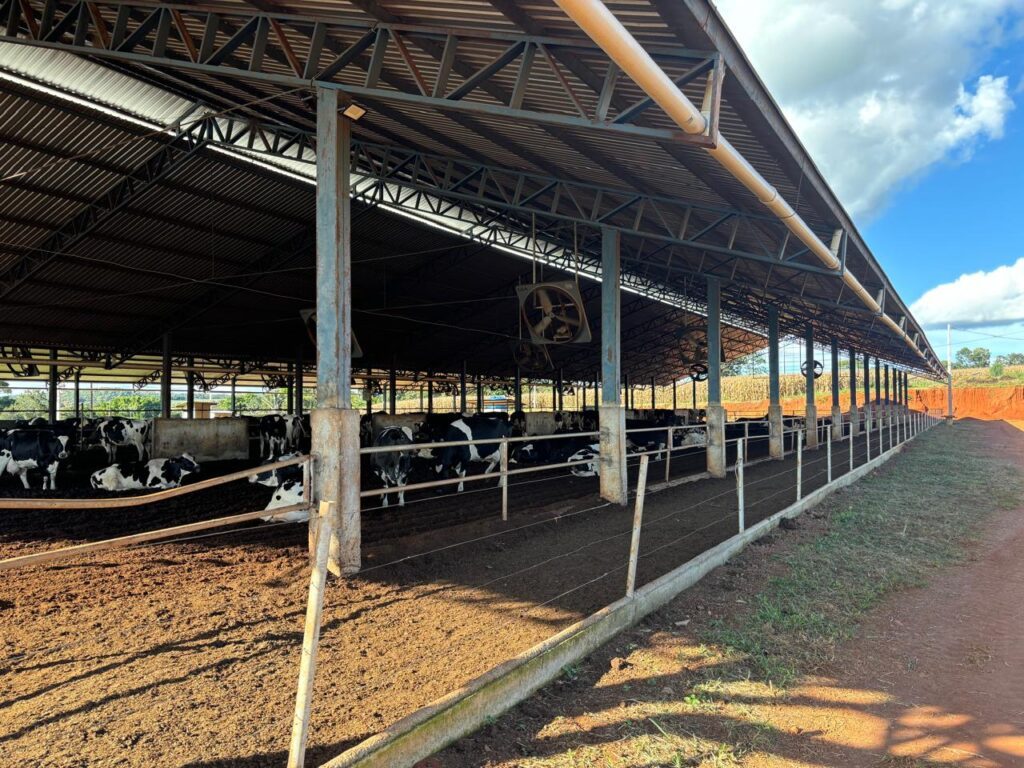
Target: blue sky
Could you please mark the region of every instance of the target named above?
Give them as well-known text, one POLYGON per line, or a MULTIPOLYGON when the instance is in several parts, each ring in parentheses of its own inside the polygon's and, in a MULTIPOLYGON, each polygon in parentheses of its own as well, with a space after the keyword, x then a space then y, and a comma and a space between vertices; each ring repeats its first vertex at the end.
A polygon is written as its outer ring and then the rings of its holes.
POLYGON ((945 356, 945 322, 954 323, 953 346, 987 346, 996 354, 1024 349, 1024 190, 1016 186, 1024 182, 1024 0, 758 0, 718 0, 717 5, 821 169, 853 215, 868 243, 919 321, 933 329, 927 332, 937 352, 945 356))

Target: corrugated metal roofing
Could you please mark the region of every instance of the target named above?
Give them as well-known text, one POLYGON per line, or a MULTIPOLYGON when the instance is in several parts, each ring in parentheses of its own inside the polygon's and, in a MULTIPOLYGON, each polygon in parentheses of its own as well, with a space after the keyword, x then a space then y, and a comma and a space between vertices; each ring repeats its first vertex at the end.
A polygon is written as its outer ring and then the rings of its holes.
MULTIPOLYGON (((389 100, 386 95, 363 100, 370 111, 354 128, 357 138, 389 144, 397 137, 404 146, 456 158, 485 160, 491 164, 763 214, 761 203, 699 148, 647 138, 627 138, 572 128, 554 128, 494 115, 467 115, 389 100)), ((628 0, 607 5, 644 45, 719 51, 728 68, 721 113, 721 131, 827 243, 838 227, 851 233, 846 265, 871 292, 888 289, 887 311, 894 317, 909 314, 844 212, 709 2, 702 0, 628 0)), ((810 322, 821 336, 912 366, 921 363, 871 315, 830 309, 844 296, 841 280, 773 268, 760 263, 719 258, 697 249, 672 248, 655 257, 642 250, 643 244, 624 238, 632 268, 700 302, 705 288, 695 275, 712 271, 725 278, 726 306, 755 325, 762 322, 767 299, 783 304, 783 326, 794 333, 810 322)), ((273 84, 200 72, 183 73, 119 61, 98 67, 58 51, 0 52, 0 64, 43 75, 42 79, 164 125, 195 103, 208 110, 243 104, 272 123, 310 129, 315 117, 306 92, 284 92, 273 84), (158 85, 159 90, 138 84, 136 77, 158 85), (278 92, 274 101, 252 101, 278 92)), ((320 0, 300 3, 263 0, 220 0, 215 6, 229 19, 232 13, 281 12, 356 22, 364 26, 332 31, 319 57, 321 66, 364 31, 381 22, 482 29, 489 32, 560 36, 588 43, 578 28, 552 3, 505 0, 464 0, 434 3, 346 0, 320 0)), ((537 108, 557 109, 560 81, 551 65, 541 62, 525 90, 525 103, 537 108)), ((609 63, 593 47, 573 53, 579 64, 574 70, 555 63, 588 105, 594 93, 577 78, 581 69, 601 78, 609 63)), ((256 208, 243 212, 242 196, 226 175, 215 177, 233 203, 232 224, 240 224, 252 246, 259 219, 259 189, 250 192, 256 208)), ((739 234, 736 244, 752 252, 783 247, 779 231, 754 228, 739 234)), ((498 73, 487 88, 476 90, 466 98, 487 104, 514 86, 515 67, 498 73)), ((439 67, 436 45, 410 43, 407 53, 428 80, 439 67)), ((482 40, 460 46, 460 58, 469 68, 489 62, 495 49, 482 40)), ((287 36, 301 57, 308 45, 300 22, 287 26, 287 36)), ((627 104, 643 96, 629 78, 621 78, 616 97, 627 104)), ((188 221, 178 227, 163 221, 161 234, 180 239, 200 222, 188 221)), ((667 117, 654 108, 643 115, 646 126, 675 129, 667 117)), ((398 72, 401 65, 398 48, 388 47, 384 60, 398 72)), ((270 58, 264 71, 290 74, 287 63, 270 58)), ((186 56, 184 42, 173 34, 167 44, 175 55, 186 56)), ((359 82, 364 75, 355 69, 342 71, 338 79, 359 82)), ((700 101, 702 85, 686 86, 691 100, 700 101)), ((190 31, 198 39, 202 32, 189 17, 190 31)), ((451 83, 458 84, 464 75, 454 70, 451 83)), ((175 207, 189 197, 167 198, 175 207)), ((60 194, 75 191, 69 179, 60 194)), ((816 265, 812 256, 795 258, 816 265)))

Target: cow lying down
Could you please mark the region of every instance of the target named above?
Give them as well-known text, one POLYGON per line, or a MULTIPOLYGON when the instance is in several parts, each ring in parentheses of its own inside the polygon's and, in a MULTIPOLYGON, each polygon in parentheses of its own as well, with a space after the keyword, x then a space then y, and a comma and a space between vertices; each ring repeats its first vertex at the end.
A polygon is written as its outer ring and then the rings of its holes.
MULTIPOLYGON (((302 503, 304 499, 303 474, 302 466, 296 465, 277 469, 269 469, 249 476, 249 483, 257 483, 275 489, 270 501, 265 509, 267 511, 302 503)), ((259 518, 265 522, 273 521, 280 522, 302 522, 308 520, 310 514, 305 510, 298 510, 277 515, 271 515, 259 518)), ((301 456, 301 453, 288 453, 264 463, 271 464, 301 456)))
MULTIPOLYGON (((600 475, 599 451, 599 443, 594 443, 570 456, 566 461, 579 463, 569 469, 572 475, 579 477, 594 477, 600 475)), ((665 447, 664 443, 639 446, 628 440, 626 449, 627 457, 647 453, 654 453, 654 460, 660 460, 665 447)), ((684 447, 701 447, 706 446, 706 434, 702 431, 694 431, 686 433, 682 439, 677 438, 674 442, 676 448, 684 447)))
POLYGON ((199 465, 190 454, 186 453, 178 457, 155 459, 144 462, 115 463, 104 469, 94 472, 90 478, 92 488, 114 492, 119 491, 147 489, 166 489, 178 487, 186 476, 200 471, 199 465))

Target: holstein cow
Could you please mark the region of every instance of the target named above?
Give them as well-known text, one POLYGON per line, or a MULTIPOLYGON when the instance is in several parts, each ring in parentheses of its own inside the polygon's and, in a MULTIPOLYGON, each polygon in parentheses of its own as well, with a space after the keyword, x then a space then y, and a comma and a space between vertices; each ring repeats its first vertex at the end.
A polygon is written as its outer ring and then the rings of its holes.
MULTIPOLYGON (((412 464, 412 451, 396 450, 370 454, 370 464, 372 470, 382 482, 385 489, 392 487, 398 488, 397 496, 399 506, 404 506, 404 487, 407 483, 412 464)), ((411 427, 386 427, 373 441, 374 447, 413 445, 413 433, 411 427)), ((386 507, 389 503, 389 495, 385 493, 382 497, 382 505, 386 507)))
POLYGON ((5 471, 19 477, 25 489, 30 488, 28 471, 32 469, 40 469, 44 472, 42 488, 56 489, 56 477, 60 462, 68 457, 67 445, 70 438, 63 436, 58 436, 52 430, 14 430, 5 434, 0 441, 0 475, 5 471))
MULTIPOLYGON (((248 477, 250 483, 256 483, 273 488, 277 488, 287 481, 292 480, 303 481, 303 467, 299 465, 293 465, 288 467, 269 469, 248 477)), ((274 464, 302 456, 300 452, 292 452, 266 461, 265 464, 274 464)))
MULTIPOLYGON (((480 416, 469 416, 456 419, 451 423, 442 442, 451 442, 471 440, 475 442, 468 445, 446 447, 438 450, 435 469, 439 479, 446 479, 453 470, 460 478, 465 478, 469 463, 487 463, 485 474, 491 473, 500 461, 500 438, 511 436, 510 424, 505 420, 480 416)), ((462 493, 465 484, 460 481, 456 490, 462 493)))
MULTIPOLYGON (((266 470, 249 476, 250 483, 256 483, 275 489, 265 511, 301 503, 304 497, 303 468, 300 464, 288 467, 266 470)), ((308 511, 298 510, 277 515, 271 515, 259 518, 263 521, 296 522, 308 521, 308 511)), ((298 457, 304 454, 296 452, 280 456, 265 463, 270 464, 298 457)))
MULTIPOLYGON (((265 510, 269 511, 302 503, 304 499, 304 489, 302 480, 288 479, 276 488, 265 510)), ((303 522, 309 519, 309 510, 295 510, 290 512, 262 517, 260 519, 265 522, 303 522)))
POLYGON ((110 462, 116 462, 117 447, 132 446, 137 450, 139 463, 143 461, 146 455, 145 445, 149 438, 152 424, 150 421, 119 417, 115 416, 101 420, 96 427, 96 433, 100 442, 107 452, 110 462))
POLYGON ((288 450, 293 450, 298 447, 300 440, 306 433, 304 417, 292 414, 271 414, 261 417, 258 428, 260 437, 261 455, 266 458, 272 458, 288 450))
POLYGON ((92 488, 114 492, 119 491, 147 489, 166 489, 178 487, 186 476, 199 472, 200 468, 191 455, 187 453, 177 457, 152 459, 146 462, 138 462, 116 463, 104 469, 94 472, 89 479, 92 488))

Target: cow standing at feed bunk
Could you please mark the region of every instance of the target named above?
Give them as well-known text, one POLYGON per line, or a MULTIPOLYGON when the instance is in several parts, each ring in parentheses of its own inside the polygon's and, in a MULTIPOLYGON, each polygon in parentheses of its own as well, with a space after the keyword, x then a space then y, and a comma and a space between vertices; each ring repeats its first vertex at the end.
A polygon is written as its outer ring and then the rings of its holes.
POLYGON ((90 477, 91 488, 114 492, 130 490, 153 489, 163 490, 178 487, 187 475, 200 472, 200 466, 189 453, 176 457, 114 464, 104 469, 94 472, 90 477))
MULTIPOLYGON (((437 451, 435 469, 439 479, 446 479, 453 471, 461 478, 465 478, 469 463, 487 463, 484 474, 491 473, 501 460, 501 439, 509 437, 511 433, 509 422, 503 419, 477 415, 455 419, 449 426, 444 436, 443 442, 474 441, 468 445, 443 447, 437 451)), ((464 489, 464 483, 460 481, 456 490, 461 493, 464 489)))
MULTIPOLYGON (((397 487, 398 506, 404 506, 405 502, 403 488, 407 484, 412 465, 412 450, 394 450, 370 455, 370 463, 372 470, 382 482, 385 489, 392 487, 397 487)), ((374 447, 413 446, 413 430, 409 427, 390 426, 384 429, 377 435, 373 442, 374 447)), ((382 497, 382 506, 389 507, 389 494, 385 493, 382 497)))
POLYGON ((6 472, 19 477, 25 489, 30 489, 28 473, 32 469, 40 469, 43 473, 42 489, 56 490, 56 479, 60 462, 68 457, 69 436, 57 435, 53 430, 41 429, 29 429, 27 430, 13 430, 0 437, 0 474, 6 472))
POLYGON ((261 417, 258 425, 260 440, 260 456, 269 460, 288 451, 298 450, 300 441, 307 433, 305 417, 292 414, 271 414, 261 417))
POLYGON ((151 434, 152 422, 148 420, 141 420, 115 416, 101 420, 96 425, 96 433, 100 442, 107 452, 109 461, 113 464, 117 459, 117 451, 119 447, 130 446, 134 447, 138 454, 137 459, 140 463, 146 459, 146 445, 151 434))

